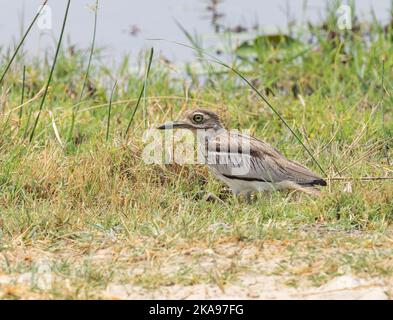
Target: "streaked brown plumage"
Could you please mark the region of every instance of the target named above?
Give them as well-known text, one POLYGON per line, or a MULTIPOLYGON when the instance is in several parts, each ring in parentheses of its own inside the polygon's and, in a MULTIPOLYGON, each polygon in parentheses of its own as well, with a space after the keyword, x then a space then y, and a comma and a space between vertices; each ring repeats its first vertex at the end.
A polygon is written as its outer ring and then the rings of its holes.
POLYGON ((196 131, 208 166, 216 177, 228 185, 235 194, 248 194, 255 191, 290 189, 300 190, 312 194, 319 193, 315 186, 326 186, 326 182, 319 176, 297 162, 289 160, 276 149, 264 141, 246 135, 240 134, 236 131, 229 131, 224 128, 218 116, 212 111, 201 109, 185 111, 182 120, 172 122, 159 127, 159 129, 182 128, 196 131))

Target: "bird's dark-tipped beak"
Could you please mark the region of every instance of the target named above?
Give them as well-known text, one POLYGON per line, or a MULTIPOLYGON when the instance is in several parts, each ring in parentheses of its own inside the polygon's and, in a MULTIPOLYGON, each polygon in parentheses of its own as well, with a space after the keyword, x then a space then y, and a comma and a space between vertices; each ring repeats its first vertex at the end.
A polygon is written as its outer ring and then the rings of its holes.
POLYGON ((188 124, 184 123, 186 122, 178 121, 172 121, 174 122, 169 122, 162 125, 157 128, 157 129, 162 130, 172 129, 181 128, 188 128, 188 124))

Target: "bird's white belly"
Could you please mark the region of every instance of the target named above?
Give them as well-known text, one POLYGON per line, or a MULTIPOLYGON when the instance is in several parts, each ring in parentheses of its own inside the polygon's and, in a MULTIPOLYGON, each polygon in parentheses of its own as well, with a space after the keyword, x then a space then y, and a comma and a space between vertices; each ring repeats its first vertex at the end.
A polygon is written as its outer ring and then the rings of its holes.
POLYGON ((273 184, 265 182, 253 181, 231 180, 227 179, 227 184, 235 194, 244 194, 252 192, 257 192, 270 191, 277 190, 277 189, 273 184))
POLYGON ((216 177, 227 185, 231 189, 234 194, 246 194, 251 192, 255 192, 272 191, 282 189, 282 187, 278 184, 274 184, 266 182, 256 181, 248 181, 236 179, 230 179, 224 176, 212 167, 210 167, 211 170, 216 177))

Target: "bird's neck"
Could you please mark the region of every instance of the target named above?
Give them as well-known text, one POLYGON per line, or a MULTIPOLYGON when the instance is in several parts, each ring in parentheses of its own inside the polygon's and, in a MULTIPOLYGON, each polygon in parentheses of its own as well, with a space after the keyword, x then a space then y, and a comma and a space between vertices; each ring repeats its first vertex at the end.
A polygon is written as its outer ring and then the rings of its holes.
POLYGON ((226 131, 227 130, 221 127, 216 127, 218 128, 211 128, 197 131, 197 138, 199 143, 204 144, 211 139, 222 133, 226 131))

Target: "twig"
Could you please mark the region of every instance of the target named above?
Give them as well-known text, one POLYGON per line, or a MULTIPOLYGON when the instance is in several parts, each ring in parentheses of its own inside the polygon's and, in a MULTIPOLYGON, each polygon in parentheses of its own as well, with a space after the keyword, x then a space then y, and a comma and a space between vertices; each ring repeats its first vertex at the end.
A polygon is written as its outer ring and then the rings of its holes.
POLYGON ((382 143, 377 143, 373 146, 369 148, 369 150, 359 158, 347 166, 340 170, 337 174, 338 175, 339 175, 343 172, 352 167, 359 162, 365 158, 369 156, 377 149, 381 147, 383 147, 384 144, 393 139, 393 138, 389 138, 391 139, 385 139, 387 140, 380 142, 382 143))
POLYGON ((393 180, 393 177, 361 177, 357 178, 353 177, 330 177, 332 178, 328 178, 328 180, 333 181, 370 181, 387 180, 393 180))

